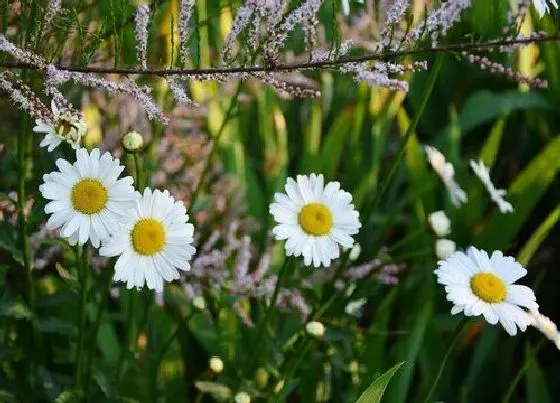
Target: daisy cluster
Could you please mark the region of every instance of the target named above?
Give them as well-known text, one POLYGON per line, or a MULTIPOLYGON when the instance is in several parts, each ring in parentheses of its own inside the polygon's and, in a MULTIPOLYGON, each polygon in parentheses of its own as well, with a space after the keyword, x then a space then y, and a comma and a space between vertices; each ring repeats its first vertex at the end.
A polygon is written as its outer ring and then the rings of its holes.
POLYGON ((70 245, 84 245, 89 241, 94 248, 98 248, 101 256, 118 256, 115 266, 115 280, 126 282, 128 288, 147 286, 158 291, 163 291, 163 282, 179 279, 179 270, 190 270, 189 262, 196 249, 192 246, 194 227, 189 222, 189 217, 183 203, 175 200, 168 192, 146 188, 142 194, 134 190, 132 176, 120 177, 125 167, 107 152, 102 155, 98 148, 88 152, 84 147, 76 150, 76 161, 71 163, 61 158, 56 161, 58 170, 45 175, 40 190, 44 198, 50 201, 45 205, 45 212, 50 215, 46 225, 49 230, 59 229, 61 236, 67 239, 70 245))

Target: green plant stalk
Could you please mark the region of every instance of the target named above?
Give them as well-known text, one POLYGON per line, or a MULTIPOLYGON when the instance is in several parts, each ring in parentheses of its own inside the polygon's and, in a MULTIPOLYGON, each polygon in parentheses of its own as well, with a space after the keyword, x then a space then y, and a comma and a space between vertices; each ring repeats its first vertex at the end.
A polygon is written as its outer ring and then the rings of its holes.
MULTIPOLYGON (((529 360, 525 359, 524 365, 520 368, 510 384, 507 391, 502 400, 502 403, 509 403, 517 386, 521 379, 528 369, 530 364, 529 360)), ((546 340, 547 339, 543 337, 538 343, 535 348, 534 354, 537 354, 543 346, 546 340)))
MULTIPOLYGON (((260 322, 256 332, 256 338, 254 346, 254 352, 250 361, 246 375, 249 376, 254 371, 257 364, 266 334, 266 326, 274 310, 281 286, 284 279, 288 273, 288 267, 290 266, 292 259, 291 257, 286 257, 282 266, 279 272, 275 287, 270 301, 266 309, 265 315, 264 319, 260 322)), ((239 389, 243 378, 241 375, 238 379, 235 389, 235 394, 239 389)))
MULTIPOLYGON (((135 345, 136 333, 136 314, 137 290, 130 290, 128 297, 127 309, 125 323, 125 346, 121 350, 121 351, 117 367, 117 386, 120 382, 121 378, 123 375, 123 366, 125 361, 126 353, 134 350, 133 342, 135 345)), ((135 174, 136 180, 135 186, 138 191, 142 192, 144 188, 144 168, 138 152, 133 153, 135 174)))
POLYGON ((220 127, 216 135, 212 140, 211 150, 207 157, 201 174, 198 182, 192 194, 190 205, 190 209, 194 206, 196 202, 206 177, 209 171, 210 167, 211 161, 213 157, 217 151, 219 142, 222 135, 227 125, 233 116, 233 112, 238 103, 238 98, 240 94, 241 90, 241 84, 238 84, 237 89, 232 99, 229 107, 224 118, 220 127))
POLYGON ((135 168, 135 177, 137 190, 141 193, 142 193, 145 187, 144 177, 142 169, 142 163, 141 165, 140 157, 138 152, 134 152, 133 155, 134 162, 135 168))
POLYGON ((18 170, 17 208, 19 237, 23 258, 23 262, 26 276, 27 288, 27 294, 28 304, 32 312, 34 312, 35 298, 35 291, 32 276, 32 272, 31 257, 29 239, 27 235, 27 229, 25 213, 26 187, 26 176, 28 168, 28 160, 26 157, 27 135, 27 125, 28 119, 23 115, 21 127, 18 136, 17 146, 18 170))
MULTIPOLYGON (((103 315, 107 307, 112 281, 112 271, 104 268, 103 275, 103 287, 101 291, 101 302, 95 318, 92 330, 91 338, 87 353, 85 376, 86 387, 85 394, 86 402, 89 401, 89 386, 91 378, 91 371, 93 356, 97 342, 97 337, 103 315)), ((112 258, 112 266, 116 262, 112 258)))
POLYGON ((386 191, 397 169, 405 154, 407 144, 409 139, 414 132, 424 112, 438 77, 443 63, 444 55, 439 53, 434 63, 431 68, 427 83, 422 96, 421 104, 407 130, 401 144, 398 155, 389 172, 382 184, 372 203, 364 208, 364 212, 360 215, 364 218, 364 223, 368 222, 372 213, 375 209, 386 191))
POLYGON ((89 274, 88 251, 87 243, 86 245, 76 247, 77 251, 76 251, 78 266, 78 272, 80 284, 80 300, 79 323, 78 343, 76 353, 75 385, 78 389, 83 390, 83 363, 85 346, 84 345, 86 327, 87 315, 87 299, 89 287, 89 274))
POLYGON ((466 328, 468 323, 468 318, 464 317, 458 325, 456 326, 454 336, 452 341, 443 357, 439 367, 438 371, 426 396, 423 403, 429 403, 443 373, 446 364, 451 354, 459 340, 463 332, 466 328))

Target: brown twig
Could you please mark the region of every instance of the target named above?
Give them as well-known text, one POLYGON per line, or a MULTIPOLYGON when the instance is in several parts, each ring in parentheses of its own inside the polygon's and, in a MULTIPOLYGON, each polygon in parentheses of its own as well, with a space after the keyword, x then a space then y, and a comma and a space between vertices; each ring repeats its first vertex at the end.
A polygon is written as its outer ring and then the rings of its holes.
MULTIPOLYGON (((224 75, 231 74, 262 72, 274 72, 303 70, 333 67, 353 63, 358 63, 383 59, 383 60, 392 59, 409 55, 439 53, 487 49, 503 46, 534 44, 560 40, 560 34, 528 38, 523 38, 507 40, 499 40, 476 43, 466 43, 446 45, 438 47, 426 48, 408 49, 392 52, 381 52, 362 56, 342 58, 335 60, 327 60, 314 62, 281 64, 270 66, 257 66, 235 67, 188 69, 168 69, 162 68, 146 69, 135 67, 125 67, 77 66, 58 64, 54 65, 58 70, 73 72, 107 74, 136 74, 165 76, 172 75, 207 75, 220 74, 224 75)), ((0 67, 11 69, 17 69, 40 70, 41 66, 13 61, 0 61, 0 67)))

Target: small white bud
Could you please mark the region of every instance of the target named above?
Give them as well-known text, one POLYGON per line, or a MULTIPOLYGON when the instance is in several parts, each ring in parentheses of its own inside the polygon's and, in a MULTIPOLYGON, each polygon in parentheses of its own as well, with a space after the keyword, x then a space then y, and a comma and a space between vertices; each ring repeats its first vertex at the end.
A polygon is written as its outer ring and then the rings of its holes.
POLYGON ((445 212, 441 211, 437 211, 432 213, 428 217, 428 221, 432 229, 437 236, 442 237, 448 235, 450 232, 451 223, 445 212))
POLYGON ((131 152, 136 152, 142 148, 144 143, 143 137, 136 131, 132 131, 124 135, 122 139, 122 144, 126 151, 131 152))
POLYGON ((216 373, 220 373, 222 372, 224 368, 224 364, 221 358, 220 358, 216 356, 212 356, 209 360, 209 366, 212 371, 216 373))
POLYGON ((311 321, 306 324, 305 327, 306 332, 312 336, 317 337, 319 338, 323 336, 325 332, 325 328, 323 324, 319 322, 315 321, 311 321))
POLYGON ((437 258, 442 260, 446 259, 453 254, 456 250, 456 245, 454 241, 446 239, 438 239, 435 246, 437 258))
POLYGON ((250 403, 251 401, 250 395, 247 393, 243 391, 241 391, 237 393, 235 397, 235 403, 250 403))
POLYGON ((356 243, 351 250, 349 254, 349 257, 350 261, 355 261, 359 257, 361 252, 361 248, 360 244, 356 243))

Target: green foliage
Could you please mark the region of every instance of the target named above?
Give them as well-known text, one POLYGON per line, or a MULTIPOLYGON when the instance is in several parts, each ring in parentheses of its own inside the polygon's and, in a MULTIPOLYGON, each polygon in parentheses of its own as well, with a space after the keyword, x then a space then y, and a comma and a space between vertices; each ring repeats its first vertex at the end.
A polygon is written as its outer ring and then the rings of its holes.
POLYGON ((394 366, 378 378, 373 381, 370 385, 363 393, 355 403, 380 403, 382 398, 389 382, 395 374, 404 363, 404 361, 394 366))

